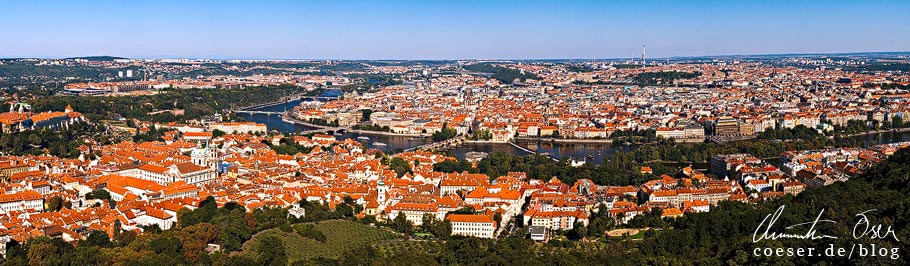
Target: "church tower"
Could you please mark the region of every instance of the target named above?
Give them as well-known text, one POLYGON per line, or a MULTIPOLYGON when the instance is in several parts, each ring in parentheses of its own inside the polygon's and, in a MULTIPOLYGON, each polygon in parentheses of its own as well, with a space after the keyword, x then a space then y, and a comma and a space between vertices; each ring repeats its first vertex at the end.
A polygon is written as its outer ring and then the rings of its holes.
POLYGON ((377 202, 382 203, 386 202, 386 196, 387 188, 381 178, 378 182, 377 187, 377 202))
POLYGON ((198 165, 202 166, 206 166, 209 164, 207 164, 209 153, 208 149, 202 147, 201 143, 198 143, 196 149, 195 147, 191 153, 191 155, 192 163, 198 165))

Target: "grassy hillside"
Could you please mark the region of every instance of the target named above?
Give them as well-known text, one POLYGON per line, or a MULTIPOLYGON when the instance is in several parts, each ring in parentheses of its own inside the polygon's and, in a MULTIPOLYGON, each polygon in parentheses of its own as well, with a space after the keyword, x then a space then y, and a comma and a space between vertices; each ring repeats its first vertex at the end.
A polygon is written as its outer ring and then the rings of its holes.
POLYGON ((282 240, 286 249, 287 258, 290 263, 302 260, 310 260, 319 258, 340 259, 345 252, 367 245, 376 244, 388 240, 399 238, 397 234, 384 229, 346 220, 334 220, 315 223, 310 223, 325 236, 324 242, 320 242, 310 237, 304 236, 298 233, 303 224, 294 225, 296 231, 286 232, 277 228, 264 231, 258 234, 243 245, 243 254, 255 259, 259 252, 257 243, 268 236, 276 236, 282 240))
POLYGON ((382 257, 388 258, 396 256, 400 254, 438 254, 445 250, 445 241, 416 241, 400 240, 398 241, 385 241, 375 246, 378 254, 382 257))

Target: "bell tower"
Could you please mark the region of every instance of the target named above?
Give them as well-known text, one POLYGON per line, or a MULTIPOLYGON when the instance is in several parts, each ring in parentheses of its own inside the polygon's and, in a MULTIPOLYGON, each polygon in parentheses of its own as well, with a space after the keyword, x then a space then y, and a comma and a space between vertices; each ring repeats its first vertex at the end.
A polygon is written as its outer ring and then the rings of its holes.
POLYGON ((377 202, 382 203, 386 202, 386 196, 387 188, 381 178, 378 182, 377 187, 377 202))

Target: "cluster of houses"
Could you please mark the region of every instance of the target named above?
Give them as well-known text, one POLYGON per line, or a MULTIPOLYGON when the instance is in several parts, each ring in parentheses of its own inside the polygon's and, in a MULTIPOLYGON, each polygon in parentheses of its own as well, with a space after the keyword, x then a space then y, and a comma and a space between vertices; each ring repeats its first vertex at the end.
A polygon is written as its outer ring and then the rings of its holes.
POLYGON ((81 113, 77 112, 69 105, 61 112, 32 112, 32 106, 26 103, 18 102, 10 106, 10 112, 0 113, 0 130, 4 133, 14 133, 43 128, 55 130, 68 128, 75 123, 84 122, 85 118, 81 113))
MULTIPOLYGON (((363 209, 357 216, 371 215, 380 220, 391 220, 401 216, 415 226, 429 219, 451 221, 453 235, 493 238, 516 225, 528 227, 535 240, 546 240, 552 231, 570 230, 579 225, 586 226, 592 213, 604 211, 619 222, 627 222, 638 215, 660 209, 662 217, 676 217, 689 213, 705 212, 722 200, 754 201, 784 193, 794 194, 818 184, 814 181, 826 173, 836 180, 834 172, 851 176, 907 144, 882 145, 872 148, 790 152, 783 154, 784 168, 780 169, 746 153, 712 157, 709 171, 715 178, 688 167, 673 175, 660 175, 638 186, 607 186, 584 178, 568 185, 555 178, 547 180, 529 179, 524 172, 510 172, 506 175, 494 177, 483 174, 435 172, 432 165, 455 158, 423 151, 405 152, 393 155, 409 163, 411 172, 399 173, 382 163, 381 151, 364 148, 355 140, 338 140, 330 135, 300 136, 232 134, 216 137, 209 132, 169 131, 161 141, 135 143, 129 141, 107 145, 90 143, 78 148, 85 154, 79 159, 66 159, 49 156, 0 156, 0 175, 5 180, 0 189, 0 237, 21 242, 33 237, 46 235, 76 242, 93 229, 113 234, 125 230, 141 232, 150 225, 169 230, 178 222, 176 213, 182 208, 193 209, 205 198, 212 196, 219 205, 234 202, 250 211, 260 208, 290 208, 289 215, 305 216, 297 204, 302 201, 318 202, 333 208, 349 197, 363 209), (268 144, 289 138, 303 146, 314 147, 310 152, 291 155, 277 154, 268 144)), ((641 174, 650 174, 651 170, 643 166, 641 174)))
POLYGON ((498 82, 494 79, 459 73, 434 73, 428 78, 419 74, 407 75, 402 85, 385 87, 373 92, 348 94, 342 99, 326 102, 304 102, 294 110, 302 120, 317 118, 347 126, 363 120, 363 110, 372 110, 368 121, 371 125, 401 134, 424 134, 439 131, 444 124, 462 134, 490 131, 492 141, 508 141, 516 137, 549 137, 588 139, 611 138, 616 131, 654 130, 658 137, 683 141, 699 141, 709 136, 726 137, 751 137, 769 128, 778 129, 802 126, 824 132, 857 121, 870 126, 910 120, 910 94, 902 90, 883 88, 881 84, 907 84, 910 77, 885 74, 854 73, 837 70, 816 70, 783 68, 760 64, 742 63, 732 66, 722 66, 711 64, 664 65, 632 69, 612 68, 608 67, 580 73, 565 70, 560 66, 502 64, 498 66, 534 73, 542 79, 509 84, 498 82), (701 73, 697 77, 659 86, 624 86, 576 83, 580 81, 591 82, 626 83, 640 73, 670 71, 701 73), (701 86, 697 88, 676 85, 701 86), (846 77, 850 82, 841 82, 846 77))

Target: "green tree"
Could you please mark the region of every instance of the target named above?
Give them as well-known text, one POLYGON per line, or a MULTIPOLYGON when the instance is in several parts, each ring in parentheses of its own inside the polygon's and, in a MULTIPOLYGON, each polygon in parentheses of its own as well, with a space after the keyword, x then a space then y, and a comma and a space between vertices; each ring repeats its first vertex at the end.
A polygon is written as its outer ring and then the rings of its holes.
POLYGON ((308 238, 324 243, 327 239, 325 235, 320 231, 312 224, 299 224, 292 227, 299 235, 308 238))
POLYGON ((261 265, 277 266, 279 265, 283 266, 288 264, 285 245, 281 239, 276 236, 267 236, 259 241, 257 244, 258 256, 259 258, 257 262, 261 265))
POLYGON ((53 196, 47 200, 47 210, 50 211, 58 211, 64 207, 64 200, 62 197, 58 196, 53 196))
POLYGON ((537 80, 539 77, 533 73, 516 69, 507 65, 503 65, 491 63, 478 63, 476 64, 461 66, 468 71, 475 72, 490 73, 492 78, 499 80, 500 82, 510 84, 517 80, 520 81, 531 79, 537 80))
POLYGON ((573 226, 573 229, 569 231, 568 237, 573 240, 579 240, 583 239, 587 236, 588 232, 587 228, 585 225, 580 222, 576 222, 573 226))
POLYGON ((215 138, 221 137, 226 135, 226 132, 223 131, 218 129, 216 129, 211 132, 212 133, 212 137, 215 138))
POLYGON ((446 122, 444 122, 441 130, 433 133, 432 136, 433 141, 441 141, 453 138, 457 135, 457 131, 453 128, 448 127, 446 122))
POLYGON ((422 218, 422 222, 418 229, 422 233, 426 233, 433 234, 435 237, 445 239, 451 234, 451 223, 448 221, 440 221, 430 214, 425 214, 422 218))
POLYGON ((411 235, 414 233, 414 229, 412 223, 406 219, 406 215, 402 212, 398 212, 398 214, 391 222, 390 226, 393 230, 397 231, 406 235, 411 235))
POLYGON ((33 133, 29 135, 28 139, 31 145, 40 145, 43 143, 41 137, 36 134, 33 133))
POLYGON ((97 230, 93 230, 87 235, 86 239, 80 242, 80 246, 88 246, 107 247, 111 247, 111 242, 108 236, 105 232, 97 230))
POLYGON ((478 212, 471 207, 470 206, 466 206, 451 212, 449 213, 454 214, 477 214, 478 212))
POLYGON ((194 263, 201 263, 204 259, 206 252, 205 250, 208 244, 215 241, 219 235, 218 228, 214 225, 207 223, 200 223, 180 230, 177 236, 181 241, 181 250, 182 248, 184 258, 189 262, 194 263))
POLYGON ((413 173, 410 164, 402 158, 398 157, 394 157, 389 161, 389 165, 391 169, 395 171, 399 177, 403 176, 408 173, 413 173))
POLYGON ((632 79, 636 84, 646 86, 661 84, 673 84, 674 81, 678 79, 691 79, 699 76, 702 74, 699 72, 691 73, 687 72, 671 71, 665 71, 663 72, 645 72, 637 75, 632 79))
POLYGON ((488 140, 492 139, 492 132, 488 129, 480 129, 474 133, 474 139, 479 140, 488 140))
POLYGON ((177 257, 180 256, 179 250, 181 245, 180 239, 173 237, 167 237, 159 235, 155 238, 149 242, 149 249, 158 254, 162 254, 173 257, 177 257))
POLYGON ((103 189, 98 189, 86 194, 86 198, 89 199, 97 199, 106 200, 111 199, 110 193, 107 190, 103 189))
POLYGON ((116 234, 114 239, 119 246, 125 246, 129 245, 132 241, 136 239, 136 235, 137 236, 135 232, 130 230, 131 231, 125 231, 118 234, 116 234))
POLYGON ((101 253, 102 249, 98 247, 89 247, 81 246, 77 247, 75 255, 73 260, 69 262, 73 265, 104 265, 109 264, 107 260, 101 253))
POLYGON ((361 116, 361 121, 366 122, 364 121, 369 121, 372 113, 373 113, 373 110, 371 109, 362 109, 361 112, 362 118, 361 116))
POLYGON ((479 171, 472 166, 471 162, 461 159, 463 160, 446 160, 442 162, 433 165, 434 171, 441 172, 449 173, 458 172, 464 172, 466 171, 472 173, 476 173, 479 171))

